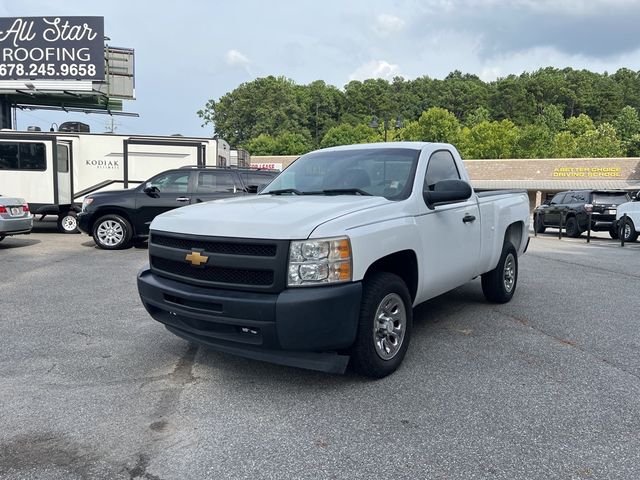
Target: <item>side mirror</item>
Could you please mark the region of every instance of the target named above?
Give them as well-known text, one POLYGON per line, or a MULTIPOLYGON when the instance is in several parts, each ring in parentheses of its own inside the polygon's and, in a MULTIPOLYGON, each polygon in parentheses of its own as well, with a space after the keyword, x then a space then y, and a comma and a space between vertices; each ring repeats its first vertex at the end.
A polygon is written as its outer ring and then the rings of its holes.
POLYGON ((433 210, 435 206, 445 204, 464 201, 470 198, 472 194, 471 186, 466 182, 462 180, 442 180, 434 185, 433 190, 427 190, 423 191, 423 197, 426 204, 429 209, 433 210))
POLYGON ((147 182, 144 187, 143 190, 143 192, 148 194, 152 193, 156 193, 159 191, 158 187, 154 186, 149 182, 147 182))

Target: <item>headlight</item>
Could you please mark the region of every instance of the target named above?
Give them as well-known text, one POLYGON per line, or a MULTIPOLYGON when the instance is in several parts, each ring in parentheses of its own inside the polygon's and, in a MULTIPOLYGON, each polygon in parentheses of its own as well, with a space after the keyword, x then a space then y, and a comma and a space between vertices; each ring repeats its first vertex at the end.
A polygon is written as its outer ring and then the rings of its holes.
POLYGON ((93 202, 93 198, 89 197, 86 197, 83 201, 81 210, 84 212, 85 211, 87 206, 91 204, 93 202))
POLYGON ((301 286, 307 286, 352 281, 352 269, 351 246, 348 237, 331 238, 297 241, 292 241, 290 247, 288 269, 288 279, 287 283, 288 287, 301 286))

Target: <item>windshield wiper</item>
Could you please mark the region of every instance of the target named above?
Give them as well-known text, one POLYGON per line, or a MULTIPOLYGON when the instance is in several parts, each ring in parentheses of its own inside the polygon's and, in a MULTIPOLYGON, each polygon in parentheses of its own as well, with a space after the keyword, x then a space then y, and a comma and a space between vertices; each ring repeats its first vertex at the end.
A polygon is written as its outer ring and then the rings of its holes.
POLYGON ((283 189, 271 190, 264 193, 267 194, 278 195, 283 194, 292 193, 296 195, 304 195, 305 193, 293 188, 286 188, 288 189, 283 189))
POLYGON ((357 188, 340 188, 336 189, 328 189, 322 190, 322 193, 326 195, 334 195, 347 194, 358 195, 371 196, 371 194, 361 189, 357 188))

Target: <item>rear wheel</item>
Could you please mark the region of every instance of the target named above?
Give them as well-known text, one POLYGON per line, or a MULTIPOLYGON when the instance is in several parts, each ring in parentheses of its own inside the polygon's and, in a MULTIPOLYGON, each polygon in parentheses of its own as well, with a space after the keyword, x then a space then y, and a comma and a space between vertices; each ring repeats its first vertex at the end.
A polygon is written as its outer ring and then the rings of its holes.
POLYGON ((579 236, 583 233, 582 232, 579 227, 576 217, 569 217, 566 221, 566 232, 567 236, 574 238, 581 237, 579 236))
POLYGON ((625 221, 621 225, 620 233, 625 242, 632 242, 636 241, 638 237, 638 233, 635 228, 633 221, 627 217, 625 221))
POLYGON ((401 278, 394 274, 383 272, 373 274, 365 280, 364 284, 356 342, 351 351, 351 359, 353 367, 360 373, 366 376, 377 378, 385 377, 395 371, 401 364, 408 348, 412 327, 412 307, 411 298, 405 283, 401 278))
POLYGON ((132 228, 130 223, 124 218, 118 215, 112 214, 108 214, 98 219, 93 226, 92 235, 97 246, 102 249, 112 250, 121 249, 128 247, 130 243, 132 235, 132 228))
POLYGON ((505 303, 510 301, 513 296, 517 286, 518 268, 517 252, 514 246, 510 242, 505 241, 500 258, 497 265, 493 270, 482 275, 481 280, 483 293, 488 301, 496 303, 505 303))
POLYGON ((77 215, 75 211, 68 211, 58 216, 57 224, 58 232, 68 234, 78 233, 77 224, 77 215))

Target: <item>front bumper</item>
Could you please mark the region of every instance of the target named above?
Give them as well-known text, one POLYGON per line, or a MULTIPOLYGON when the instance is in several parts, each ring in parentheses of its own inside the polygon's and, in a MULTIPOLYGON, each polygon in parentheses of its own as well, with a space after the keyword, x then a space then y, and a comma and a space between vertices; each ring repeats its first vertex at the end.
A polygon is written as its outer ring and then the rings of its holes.
POLYGON ((8 235, 27 234, 31 232, 33 225, 33 215, 28 215, 30 216, 17 218, 4 217, 0 216, 0 235, 8 235))
POLYGON ((149 314, 173 333, 191 341, 209 346, 220 351, 254 359, 290 366, 343 374, 350 357, 336 353, 352 345, 356 336, 362 290, 361 282, 321 287, 287 289, 279 293, 266 293, 206 288, 186 284, 155 275, 147 267, 139 272, 137 281, 140 297, 149 314))
POLYGON ((77 215, 77 229, 84 233, 91 235, 92 233, 90 227, 91 220, 93 215, 88 212, 79 212, 77 215))

